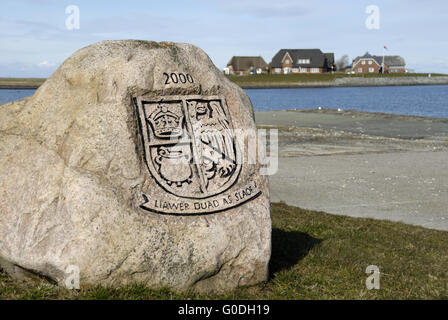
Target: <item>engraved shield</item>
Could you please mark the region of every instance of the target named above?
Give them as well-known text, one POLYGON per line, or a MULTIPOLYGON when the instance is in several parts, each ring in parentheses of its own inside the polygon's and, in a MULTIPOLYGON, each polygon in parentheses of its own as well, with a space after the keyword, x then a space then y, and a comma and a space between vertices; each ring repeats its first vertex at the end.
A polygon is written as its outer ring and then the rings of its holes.
POLYGON ((168 96, 155 98, 143 97, 136 99, 146 164, 151 175, 162 188, 172 194, 182 198, 201 199, 211 197, 225 191, 235 184, 241 170, 241 155, 235 140, 233 128, 227 106, 224 98, 216 96, 168 96))

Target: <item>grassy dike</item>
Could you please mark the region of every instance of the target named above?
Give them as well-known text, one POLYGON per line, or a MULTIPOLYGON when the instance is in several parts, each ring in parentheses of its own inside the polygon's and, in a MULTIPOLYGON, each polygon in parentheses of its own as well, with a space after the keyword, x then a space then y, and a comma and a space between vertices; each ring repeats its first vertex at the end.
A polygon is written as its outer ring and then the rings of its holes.
POLYGON ((46 79, 44 78, 0 78, 0 89, 37 89, 46 79))
POLYGON ((79 291, 70 291, 45 283, 33 284, 16 282, 3 272, 0 272, 0 299, 448 299, 448 233, 393 222, 337 216, 324 213, 305 210, 279 203, 273 203, 272 208, 273 231, 272 236, 272 254, 269 280, 265 283, 250 287, 241 288, 221 295, 207 295, 188 292, 178 293, 166 289, 154 290, 141 286, 131 286, 119 289, 99 287, 84 288, 79 291), (365 284, 367 276, 365 270, 368 265, 376 265, 381 269, 380 290, 367 290, 365 284))
POLYGON ((341 73, 325 73, 323 74, 264 74, 239 76, 233 75, 227 76, 230 80, 245 89, 254 88, 278 88, 301 87, 309 87, 360 86, 374 86, 407 85, 444 84, 448 84, 448 77, 443 74, 432 74, 430 79, 427 73, 385 74, 373 74, 353 75, 341 73))
MULTIPOLYGON (((315 87, 338 86, 336 80, 340 79, 353 80, 350 82, 341 84, 340 86, 359 86, 358 81, 368 79, 391 79, 391 82, 384 85, 394 85, 393 78, 398 80, 406 78, 410 80, 411 84, 436 84, 437 78, 442 76, 446 79, 442 84, 448 84, 448 77, 444 74, 431 74, 431 78, 428 79, 428 73, 390 74, 377 74, 349 75, 341 73, 337 73, 331 74, 265 74, 255 75, 237 76, 233 75, 227 77, 233 82, 244 88, 272 88, 295 87, 315 87), (427 83, 421 83, 420 79, 425 79, 427 83)), ((0 89, 37 89, 46 79, 44 78, 0 78, 0 89)))

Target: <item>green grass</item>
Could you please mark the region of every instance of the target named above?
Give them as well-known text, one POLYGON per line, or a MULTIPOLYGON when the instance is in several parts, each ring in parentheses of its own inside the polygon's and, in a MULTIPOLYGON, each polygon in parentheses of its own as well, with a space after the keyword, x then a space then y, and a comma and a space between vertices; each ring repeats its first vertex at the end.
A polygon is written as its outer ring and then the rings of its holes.
POLYGON ((0 89, 16 89, 27 88, 34 89, 39 87, 46 79, 42 78, 0 78, 0 89))
POLYGON ((325 73, 323 74, 268 74, 246 75, 242 76, 232 75, 227 76, 230 80, 238 84, 255 83, 284 83, 301 82, 305 83, 309 82, 332 81, 340 76, 336 74, 325 73))
POLYGON ((393 222, 345 217, 305 210, 281 204, 272 204, 273 239, 270 280, 255 286, 242 288, 220 295, 208 295, 192 293, 178 293, 168 290, 154 290, 140 285, 136 285, 118 289, 98 287, 85 288, 79 291, 70 291, 45 283, 33 284, 14 281, 4 273, 0 271, 0 299, 7 299, 448 299, 448 233, 393 222), (381 290, 367 290, 365 286, 366 275, 365 268, 371 264, 379 266, 381 273, 381 290))
MULTIPOLYGON (((276 86, 300 84, 311 84, 314 82, 328 82, 333 81, 338 78, 391 78, 414 77, 428 77, 428 73, 407 73, 399 74, 401 73, 392 74, 394 73, 386 74, 357 74, 349 75, 341 73, 325 73, 321 74, 267 74, 251 75, 239 76, 233 75, 227 76, 231 81, 241 86, 276 86)), ((444 74, 431 74, 431 76, 444 76, 444 74)))

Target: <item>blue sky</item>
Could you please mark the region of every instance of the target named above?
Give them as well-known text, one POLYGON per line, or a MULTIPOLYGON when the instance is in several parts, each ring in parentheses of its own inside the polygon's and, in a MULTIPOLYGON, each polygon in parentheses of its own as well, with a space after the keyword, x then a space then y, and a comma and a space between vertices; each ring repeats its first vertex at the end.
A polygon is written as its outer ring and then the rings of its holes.
POLYGON ((191 43, 204 49, 221 70, 233 55, 261 55, 268 63, 280 48, 319 48, 326 52, 335 52, 336 59, 347 53, 351 59, 368 51, 374 54, 381 54, 383 45, 389 48, 387 54, 404 56, 408 67, 420 72, 448 72, 448 38, 446 34, 448 27, 448 1, 442 0, 399 0, 376 1, 350 0, 341 1, 319 0, 308 1, 277 0, 273 1, 251 0, 144 1, 134 0, 120 1, 0 0, 0 77, 48 77, 67 58, 78 49, 98 41, 114 39, 142 39, 158 41, 170 41, 191 43), (80 30, 67 30, 65 23, 68 16, 64 11, 68 5, 77 5, 80 11, 80 30), (380 29, 368 30, 365 25, 368 15, 365 11, 368 5, 377 5, 380 10, 380 29))

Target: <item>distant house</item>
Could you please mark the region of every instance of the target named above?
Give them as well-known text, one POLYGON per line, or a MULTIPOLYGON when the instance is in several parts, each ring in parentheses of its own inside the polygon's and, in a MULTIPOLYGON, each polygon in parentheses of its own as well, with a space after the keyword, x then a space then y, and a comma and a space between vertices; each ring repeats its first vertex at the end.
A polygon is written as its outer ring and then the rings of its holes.
POLYGON ((224 70, 225 73, 238 75, 257 74, 264 73, 267 69, 267 64, 264 59, 260 56, 233 56, 231 60, 228 62, 227 66, 224 70))
POLYGON ((335 69, 334 60, 334 53, 324 53, 319 49, 281 49, 273 58, 270 67, 271 73, 276 74, 301 73, 321 73, 330 72, 335 69))
MULTIPOLYGON (((362 74, 371 73, 381 73, 382 71, 383 56, 372 55, 367 52, 362 56, 356 57, 353 61, 353 65, 352 69, 354 73, 362 74)), ((400 56, 384 56, 384 73, 402 73, 406 72, 406 67, 405 60, 400 56)))

